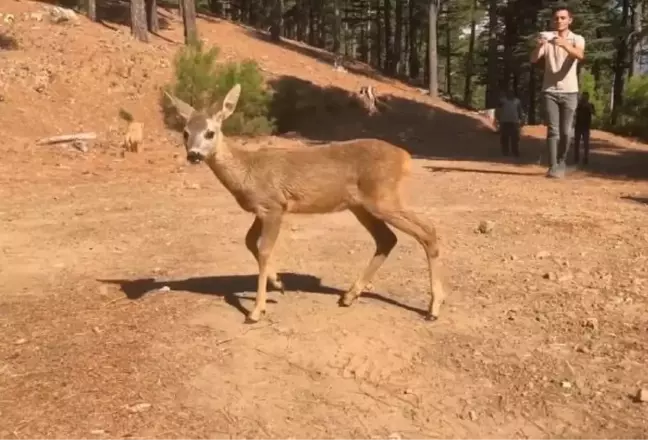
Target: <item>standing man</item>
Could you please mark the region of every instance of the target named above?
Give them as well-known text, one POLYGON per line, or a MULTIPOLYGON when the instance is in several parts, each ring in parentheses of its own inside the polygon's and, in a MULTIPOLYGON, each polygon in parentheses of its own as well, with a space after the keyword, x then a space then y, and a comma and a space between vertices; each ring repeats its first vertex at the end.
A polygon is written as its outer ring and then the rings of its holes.
POLYGON ((572 32, 569 28, 573 20, 572 11, 566 6, 558 6, 553 8, 552 14, 554 31, 542 32, 537 42, 537 46, 531 54, 531 62, 535 63, 544 56, 544 72, 542 90, 545 118, 547 125, 547 146, 549 157, 549 164, 548 177, 564 177, 574 115, 577 107, 579 88, 577 70, 577 63, 584 59, 585 40, 582 36, 572 32))
POLYGON ((583 164, 588 164, 589 152, 589 147, 590 133, 592 117, 595 113, 595 107, 589 100, 589 92, 583 92, 576 111, 574 153, 574 159, 576 164, 579 164, 580 154, 580 141, 583 141, 584 154, 583 159, 583 164))
POLYGON ((501 98, 500 103, 496 110, 496 119, 498 123, 500 132, 500 141, 503 155, 508 156, 511 149, 514 156, 519 156, 519 149, 520 129, 524 116, 521 103, 512 90, 508 89, 505 95, 501 98))

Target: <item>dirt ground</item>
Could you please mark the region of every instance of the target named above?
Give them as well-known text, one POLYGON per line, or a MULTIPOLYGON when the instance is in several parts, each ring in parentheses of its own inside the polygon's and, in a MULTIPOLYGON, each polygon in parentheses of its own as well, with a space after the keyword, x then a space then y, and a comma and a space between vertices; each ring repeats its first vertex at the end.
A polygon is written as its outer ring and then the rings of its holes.
MULTIPOLYGON (((350 213, 288 218, 274 257, 288 290, 285 295, 272 291, 267 318, 255 325, 244 325, 244 312, 253 305, 257 268, 242 239, 253 218, 241 211, 206 166, 186 165, 178 134, 165 130, 157 103, 157 88, 171 77, 171 58, 182 36, 177 16, 161 9, 170 26, 147 46, 131 40, 122 24, 53 25, 29 15, 44 10, 41 3, 25 1, 5 3, 1 12, 15 14, 15 22, 0 29, 18 40, 19 49, 0 51, 0 135, 0 329, 0 437, 167 438, 287 437, 350 438, 478 437, 491 438, 648 438, 648 404, 633 400, 638 388, 647 388, 648 196, 648 146, 596 131, 591 168, 574 172, 565 180, 544 179, 544 168, 537 164, 543 127, 526 127, 522 160, 500 159, 496 137, 483 129, 477 117, 430 100, 409 86, 352 73, 338 74, 308 54, 260 41, 233 24, 200 20, 201 33, 234 60, 248 53, 263 53, 261 64, 270 74, 301 76, 322 86, 333 84, 352 91, 363 82, 427 106, 429 126, 393 119, 409 145, 419 153, 405 193, 408 204, 438 226, 449 296, 438 322, 430 323, 421 318, 429 297, 424 253, 414 240, 398 232, 399 244, 375 277, 372 290, 350 309, 337 307, 337 300, 374 253, 371 239, 350 213), (120 155, 118 107, 126 107, 146 126, 146 140, 141 153, 120 155), (35 146, 38 137, 76 131, 97 130, 101 137, 86 154, 61 145, 35 146), (490 222, 487 233, 477 231, 480 222, 490 222)), ((283 145, 300 142, 275 137, 251 142, 283 145)))

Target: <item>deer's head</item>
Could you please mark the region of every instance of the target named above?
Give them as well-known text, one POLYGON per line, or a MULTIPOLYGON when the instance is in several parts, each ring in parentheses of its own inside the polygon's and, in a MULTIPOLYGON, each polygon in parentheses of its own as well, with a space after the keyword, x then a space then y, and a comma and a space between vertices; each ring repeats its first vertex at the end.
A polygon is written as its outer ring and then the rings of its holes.
POLYGON ((178 113, 185 122, 183 133, 184 145, 187 152, 187 160, 194 164, 199 163, 215 153, 221 144, 223 139, 221 127, 223 122, 233 114, 240 96, 241 90, 240 84, 236 84, 226 95, 221 106, 213 106, 206 110, 196 110, 190 105, 176 97, 164 92, 178 113))

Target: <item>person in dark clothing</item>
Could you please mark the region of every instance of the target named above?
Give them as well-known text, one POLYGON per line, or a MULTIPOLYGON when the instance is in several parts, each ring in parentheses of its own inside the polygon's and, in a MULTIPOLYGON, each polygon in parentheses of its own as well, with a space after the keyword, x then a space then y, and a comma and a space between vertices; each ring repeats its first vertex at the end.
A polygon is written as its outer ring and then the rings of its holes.
POLYGON ((496 119, 498 123, 500 132, 500 142, 503 156, 508 156, 511 149, 514 156, 520 156, 519 149, 520 131, 523 124, 524 116, 521 103, 512 90, 508 90, 500 100, 499 106, 496 109, 496 119))
POLYGON ((580 160, 580 142, 582 139, 584 150, 583 163, 588 165, 590 142, 590 133, 592 117, 595 113, 595 107, 589 100, 589 92, 583 92, 579 101, 576 112, 574 131, 575 136, 574 143, 574 159, 576 164, 578 164, 580 160))

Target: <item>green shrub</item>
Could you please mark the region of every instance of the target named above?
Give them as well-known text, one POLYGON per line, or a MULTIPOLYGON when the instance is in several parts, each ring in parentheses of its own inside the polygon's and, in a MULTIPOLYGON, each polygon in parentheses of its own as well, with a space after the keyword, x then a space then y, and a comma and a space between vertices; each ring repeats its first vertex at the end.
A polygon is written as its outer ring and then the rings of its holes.
MULTIPOLYGON (((220 106, 227 92, 237 83, 241 83, 241 95, 234 113, 222 126, 223 133, 227 135, 266 135, 272 133, 275 127, 274 120, 268 116, 270 103, 272 96, 265 86, 264 79, 256 62, 247 60, 240 63, 232 62, 216 64, 220 50, 216 47, 205 50, 203 43, 199 41, 181 48, 174 60, 174 82, 163 89, 198 109, 205 109, 213 105, 220 106)), ((180 129, 184 122, 179 120, 174 109, 162 93, 162 106, 166 124, 173 128, 180 129)))
POLYGON ((637 75, 630 78, 625 87, 624 94, 624 100, 619 113, 618 127, 621 132, 633 136, 638 136, 644 138, 648 137, 648 128, 645 121, 648 120, 648 76, 642 75, 637 75))
POLYGON ((604 93, 597 89, 595 79, 592 73, 588 69, 583 69, 581 73, 580 84, 580 92, 589 92, 589 100, 594 105, 596 113, 592 118, 592 127, 596 128, 600 128, 604 126, 609 116, 609 111, 604 93))

